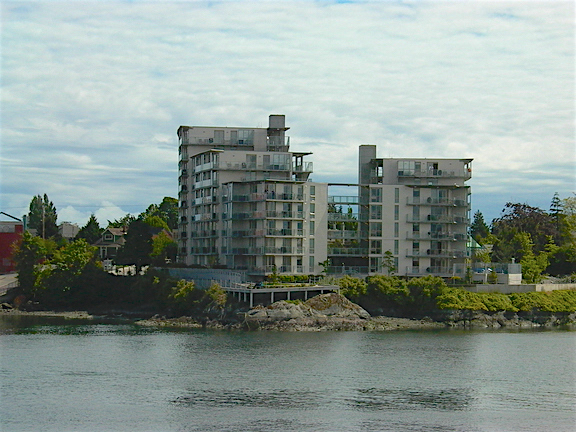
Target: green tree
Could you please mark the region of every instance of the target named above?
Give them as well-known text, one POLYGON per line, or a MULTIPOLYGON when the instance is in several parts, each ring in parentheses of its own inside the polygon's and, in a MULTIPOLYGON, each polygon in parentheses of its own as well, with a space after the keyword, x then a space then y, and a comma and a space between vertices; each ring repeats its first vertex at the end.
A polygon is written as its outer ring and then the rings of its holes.
POLYGON ((549 273, 557 275, 566 275, 576 273, 576 196, 563 199, 560 204, 561 213, 558 217, 560 236, 558 243, 559 248, 555 255, 550 259, 551 263, 547 270, 549 273))
POLYGON ((371 301, 381 306, 389 307, 397 311, 399 307, 406 305, 409 301, 410 293, 406 281, 397 277, 382 275, 373 275, 375 276, 370 276, 366 279, 367 287, 367 295, 371 301))
POLYGON ((99 240, 104 230, 100 226, 94 214, 92 214, 87 222, 79 231, 75 239, 85 239, 89 244, 93 244, 99 240))
POLYGON ((124 228, 130 226, 131 223, 136 220, 136 216, 129 214, 127 214, 121 218, 114 221, 109 221, 108 219, 108 226, 114 228, 124 228))
POLYGON ((169 297, 169 305, 174 309, 176 313, 191 313, 195 308, 198 302, 202 298, 203 292, 197 289, 193 281, 187 281, 182 279, 177 282, 176 286, 172 287, 169 297))
POLYGON ((77 304, 83 304, 85 299, 84 286, 82 276, 89 264, 96 266, 96 254, 97 248, 91 246, 83 239, 79 239, 56 250, 52 258, 45 263, 39 272, 37 277, 36 284, 40 297, 40 301, 46 305, 54 305, 59 306, 77 304))
POLYGON ((175 261, 177 252, 177 243, 169 236, 162 230, 158 235, 154 236, 152 240, 152 249, 151 256, 153 264, 158 265, 163 265, 169 260, 173 262, 175 261))
POLYGON ((151 204, 141 215, 145 220, 149 217, 157 216, 164 221, 166 225, 166 229, 172 230, 177 229, 178 225, 178 201, 176 198, 168 197, 164 197, 162 201, 159 205, 155 204, 151 204))
POLYGON ((29 232, 24 232, 19 242, 14 245, 13 254, 13 258, 18 276, 19 285, 24 295, 34 298, 36 293, 37 266, 45 259, 47 253, 46 244, 41 238, 32 236, 29 232))
POLYGON ((395 274, 397 270, 395 264, 394 256, 390 250, 389 250, 384 253, 384 255, 382 259, 382 267, 386 270, 388 275, 393 275, 395 274))
POLYGON ((512 244, 517 233, 528 233, 533 243, 535 252, 540 252, 545 251, 546 246, 549 242, 549 236, 556 238, 557 234, 555 224, 551 215, 539 208, 530 206, 526 204, 507 203, 503 211, 503 215, 492 222, 492 232, 496 237, 492 253, 492 259, 496 262, 510 262, 511 258, 515 257, 517 250, 517 245, 512 244))
POLYGON ((142 267, 151 263, 152 243, 152 233, 151 226, 146 223, 141 217, 133 221, 128 228, 128 232, 125 236, 125 244, 119 251, 117 259, 119 264, 128 265, 135 265, 138 274, 142 267))
POLYGON ((226 303, 227 303, 227 293, 220 285, 216 283, 212 283, 208 290, 205 293, 203 297, 204 309, 208 314, 216 314, 220 319, 224 316, 226 303))
POLYGON ((148 215, 143 218, 144 222, 151 227, 154 227, 162 229, 169 230, 168 224, 166 222, 163 218, 157 215, 148 215))
POLYGON ((43 197, 39 195, 33 197, 29 206, 28 220, 27 224, 29 229, 35 229, 38 235, 44 239, 58 236, 57 216, 57 212, 55 207, 46 194, 43 197))
POLYGON ((364 297, 367 293, 367 286, 366 282, 362 279, 353 277, 346 275, 338 280, 338 284, 341 290, 341 293, 353 302, 357 302, 364 297))
POLYGON ((410 293, 411 302, 410 307, 411 314, 421 316, 430 313, 436 309, 436 301, 437 297, 444 293, 448 287, 442 278, 435 276, 428 275, 423 277, 413 278, 408 281, 407 286, 410 293))
POLYGON ((470 234, 478 243, 483 244, 483 239, 485 239, 490 233, 489 227, 485 222, 483 214, 479 210, 474 213, 473 221, 470 227, 470 234))
POLYGON ((534 251, 534 246, 529 233, 521 232, 514 235, 513 242, 517 250, 517 256, 522 267, 522 274, 524 282, 529 283, 537 283, 541 281, 543 272, 548 266, 550 261, 550 257, 554 255, 558 250, 558 246, 555 245, 551 237, 549 237, 548 242, 543 251, 536 253, 534 251))

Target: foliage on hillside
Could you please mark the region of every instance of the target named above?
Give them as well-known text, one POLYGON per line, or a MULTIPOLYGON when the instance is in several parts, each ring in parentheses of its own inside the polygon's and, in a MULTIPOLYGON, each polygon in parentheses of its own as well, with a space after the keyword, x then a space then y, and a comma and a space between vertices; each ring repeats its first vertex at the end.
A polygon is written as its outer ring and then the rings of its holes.
POLYGON ((348 276, 340 279, 341 292, 351 300, 368 310, 371 314, 413 317, 422 317, 428 315, 433 315, 443 310, 462 310, 495 312, 499 311, 520 312, 538 310, 548 312, 576 312, 576 290, 561 290, 549 292, 533 292, 514 294, 490 293, 474 293, 460 288, 448 286, 441 278, 430 276, 411 279, 407 281, 397 277, 377 275, 369 277, 365 280, 348 276))
POLYGON ((576 196, 562 199, 556 193, 552 199, 549 211, 521 203, 506 203, 500 217, 493 220, 490 227, 487 226, 480 211, 476 212, 470 228, 470 235, 482 245, 491 245, 491 248, 480 253, 482 262, 491 262, 504 263, 514 261, 522 265, 523 280, 529 283, 537 283, 541 281, 545 272, 556 276, 576 273, 576 196))

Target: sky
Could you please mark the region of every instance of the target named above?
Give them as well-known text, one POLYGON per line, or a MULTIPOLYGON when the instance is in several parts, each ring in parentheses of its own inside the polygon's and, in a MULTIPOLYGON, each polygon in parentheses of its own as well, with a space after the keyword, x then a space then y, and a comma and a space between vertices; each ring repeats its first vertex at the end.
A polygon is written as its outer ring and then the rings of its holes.
POLYGON ((129 213, 137 214, 168 196, 177 197, 178 126, 267 127, 269 114, 285 114, 292 151, 312 151, 307 160, 314 162, 314 182, 357 182, 358 145, 377 144, 377 157, 474 158, 471 184, 473 212, 480 209, 487 223, 500 215, 506 202, 525 203, 548 210, 555 191, 564 199, 576 193, 575 84, 575 14, 573 1, 226 1, 1 1, 0 6, 0 89, 0 211, 19 217, 27 213, 32 196, 47 194, 58 210, 58 220, 84 224, 93 213, 102 226, 129 213))

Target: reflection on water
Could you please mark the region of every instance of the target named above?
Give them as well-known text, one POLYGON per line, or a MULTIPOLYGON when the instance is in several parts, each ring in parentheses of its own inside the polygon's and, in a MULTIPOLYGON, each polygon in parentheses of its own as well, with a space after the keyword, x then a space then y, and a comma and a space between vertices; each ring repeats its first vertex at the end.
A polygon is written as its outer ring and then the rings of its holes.
POLYGON ((207 390, 191 392, 189 395, 179 397, 173 402, 181 405, 213 407, 241 406, 248 407, 264 407, 276 409, 311 409, 319 406, 322 396, 319 392, 292 390, 255 391, 248 389, 236 389, 234 390, 207 390))
POLYGON ((187 395, 179 397, 172 402, 184 406, 222 407, 239 406, 255 408, 260 407, 279 409, 300 409, 305 410, 319 407, 344 409, 377 410, 387 409, 402 410, 420 409, 445 410, 451 411, 468 409, 474 398, 470 389, 425 390, 407 389, 354 389, 349 396, 329 396, 320 392, 293 390, 280 390, 256 391, 249 389, 219 390, 205 390, 191 391, 187 395))
POLYGON ((348 400, 349 404, 355 407, 363 409, 412 409, 455 410, 463 410, 468 408, 473 400, 470 389, 464 389, 422 390, 411 389, 363 389, 357 390, 356 396, 348 400))
POLYGON ((573 432, 576 421, 576 333, 567 331, 530 331, 338 332, 316 333, 238 332, 142 328, 125 321, 93 321, 56 318, 0 315, 0 415, 3 431, 114 431, 293 432, 380 432, 384 431, 443 432, 573 432))

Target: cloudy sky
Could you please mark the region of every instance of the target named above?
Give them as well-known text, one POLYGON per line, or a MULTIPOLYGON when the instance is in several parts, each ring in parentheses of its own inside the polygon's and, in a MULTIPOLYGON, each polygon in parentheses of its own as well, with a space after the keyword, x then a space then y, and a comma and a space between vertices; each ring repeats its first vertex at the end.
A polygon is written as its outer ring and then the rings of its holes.
POLYGON ((524 202, 547 210, 555 191, 563 198, 575 193, 575 53, 574 4, 570 1, 428 1, 365 1, 361 2, 311 1, 146 1, 24 2, 1 1, 1 211, 20 216, 26 213, 32 196, 47 193, 58 209, 59 219, 84 224, 93 212, 102 225, 128 213, 137 213, 166 196, 177 196, 177 128, 182 125, 266 127, 269 114, 285 114, 293 151, 313 151, 315 182, 357 181, 357 146, 376 143, 379 157, 426 157, 473 158, 473 211, 481 210, 488 222, 499 215, 506 201, 524 202))

